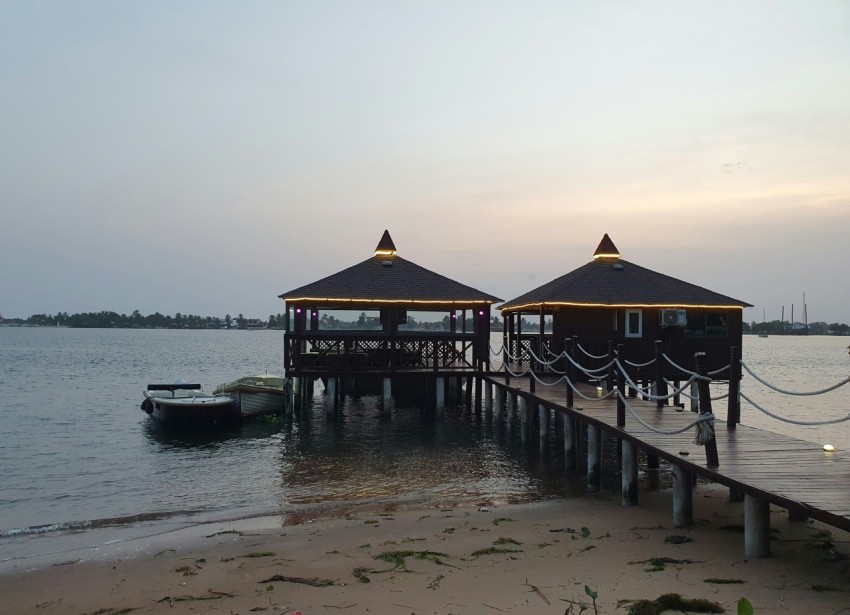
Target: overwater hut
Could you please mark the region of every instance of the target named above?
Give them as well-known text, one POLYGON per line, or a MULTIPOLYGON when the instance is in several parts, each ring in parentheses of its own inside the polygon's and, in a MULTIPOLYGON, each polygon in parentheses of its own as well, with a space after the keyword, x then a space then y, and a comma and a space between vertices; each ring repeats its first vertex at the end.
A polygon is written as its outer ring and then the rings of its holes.
POLYGON ((469 375, 488 370, 491 306, 501 299, 424 268, 399 256, 389 232, 385 231, 370 258, 327 277, 279 295, 285 301, 287 320, 284 347, 284 372, 298 384, 311 383, 319 377, 338 391, 367 391, 378 382, 386 400, 392 387, 396 393, 412 383, 420 385, 433 383, 437 403, 442 401, 439 391, 445 386, 444 377, 469 375))
MULTIPOLYGON (((582 350, 597 357, 608 354, 610 347, 622 344, 626 358, 636 363, 654 359, 656 339, 661 342, 661 349, 674 363, 693 369, 695 352, 707 353, 709 371, 729 364, 731 347, 741 347, 743 308, 750 304, 648 269, 624 260, 609 236, 605 234, 589 263, 507 302, 499 308, 504 318, 506 347, 527 362, 532 349, 538 357, 549 352, 558 354, 570 346, 568 341, 575 337, 582 350)), ((676 379, 680 374, 665 361, 665 377, 676 379)))

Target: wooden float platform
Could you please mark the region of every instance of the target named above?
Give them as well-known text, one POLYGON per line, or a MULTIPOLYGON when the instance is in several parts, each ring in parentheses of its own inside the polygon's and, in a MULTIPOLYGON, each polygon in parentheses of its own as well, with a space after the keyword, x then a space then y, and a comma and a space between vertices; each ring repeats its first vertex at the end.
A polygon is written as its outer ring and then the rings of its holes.
MULTIPOLYGON (((715 434, 719 463, 718 467, 708 467, 704 447, 694 443, 695 427, 677 435, 659 434, 641 425, 627 410, 625 427, 617 427, 617 402, 615 397, 587 400, 574 395, 574 408, 566 406, 566 383, 562 381, 552 387, 536 383, 532 394, 529 377, 511 377, 507 385, 503 376, 491 376, 485 379, 507 391, 526 397, 531 402, 597 426, 612 436, 629 440, 646 453, 653 454, 689 472, 726 486, 733 490, 785 508, 800 518, 806 516, 843 530, 850 530, 850 455, 841 451, 827 452, 818 444, 739 424, 732 430, 727 428, 725 420, 725 403, 716 405, 715 434)), ((698 415, 686 410, 682 411, 670 406, 657 408, 655 402, 629 398, 629 406, 648 424, 656 429, 670 431, 683 427, 694 421, 698 415)), ((596 387, 579 384, 579 390, 586 396, 597 395, 596 387)))

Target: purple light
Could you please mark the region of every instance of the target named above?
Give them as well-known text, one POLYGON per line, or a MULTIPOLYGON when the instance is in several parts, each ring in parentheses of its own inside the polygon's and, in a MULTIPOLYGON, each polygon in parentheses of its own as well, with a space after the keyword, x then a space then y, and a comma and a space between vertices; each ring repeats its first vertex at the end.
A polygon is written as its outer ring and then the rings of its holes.
POLYGON ((452 314, 451 317, 453 320, 456 319, 456 315, 454 314, 452 314))
POLYGON ((317 314, 318 313, 314 310, 313 312, 312 310, 312 316, 316 316, 317 314))
POLYGON ((480 311, 479 312, 479 316, 484 316, 484 311, 482 310, 480 311))
POLYGON ((300 314, 301 312, 301 308, 297 308, 296 311, 297 314, 300 314))

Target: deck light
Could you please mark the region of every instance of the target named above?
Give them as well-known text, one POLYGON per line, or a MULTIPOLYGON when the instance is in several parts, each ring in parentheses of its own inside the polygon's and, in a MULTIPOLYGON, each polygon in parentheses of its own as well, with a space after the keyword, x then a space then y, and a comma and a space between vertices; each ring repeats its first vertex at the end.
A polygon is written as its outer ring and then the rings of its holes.
POLYGON ((482 310, 480 311, 479 312, 479 316, 484 316, 484 311, 482 310))
POLYGON ((297 314, 300 314, 301 312, 301 308, 297 308, 296 311, 297 314))
POLYGON ((833 452, 835 449, 833 445, 829 444, 824 444, 823 446, 823 450, 827 452, 833 452))

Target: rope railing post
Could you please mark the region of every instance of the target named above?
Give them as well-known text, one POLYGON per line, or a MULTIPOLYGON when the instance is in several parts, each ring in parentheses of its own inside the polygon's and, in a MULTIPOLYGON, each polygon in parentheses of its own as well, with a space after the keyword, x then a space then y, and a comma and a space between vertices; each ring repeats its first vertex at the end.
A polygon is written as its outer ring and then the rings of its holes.
POLYGON ((606 393, 612 390, 615 386, 615 381, 616 367, 614 363, 616 348, 614 340, 609 340, 608 345, 608 352, 607 359, 609 362, 609 367, 607 373, 607 380, 605 390, 606 393))
MULTIPOLYGON (((695 362, 695 372, 699 375, 698 384, 700 400, 699 411, 700 416, 708 415, 712 415, 710 388, 710 379, 707 374, 707 355, 703 352, 699 352, 694 354, 695 362)), ((710 435, 707 435, 703 443, 705 447, 707 466, 715 468, 719 466, 719 461, 716 442, 712 428, 710 435)))
POLYGON ((741 366, 740 362, 741 356, 741 348, 733 345, 730 350, 729 385, 729 390, 727 410, 727 429, 732 430, 736 429, 736 424, 740 422, 740 396, 741 366))
MULTIPOLYGON (((654 344, 655 354, 655 394, 660 397, 667 395, 667 388, 666 383, 663 378, 662 359, 662 340, 656 340, 654 344)), ((656 400, 656 406, 659 410, 667 404, 667 400, 661 399, 656 400)))
MULTIPOLYGON (((617 372, 617 387, 618 391, 617 400, 617 427, 625 427, 625 415, 626 411, 625 406, 626 380, 625 375, 617 372)), ((624 344, 617 344, 617 353, 619 358, 621 370, 625 370, 625 359, 624 344)))
MULTIPOLYGON (((572 362, 567 360, 566 363, 567 376, 566 389, 566 402, 568 408, 572 408, 574 404, 574 397, 572 388, 569 384, 575 382, 575 368, 572 362)), ((574 336, 570 339, 565 340, 565 347, 570 356, 575 359, 577 348, 577 337, 574 336)))

